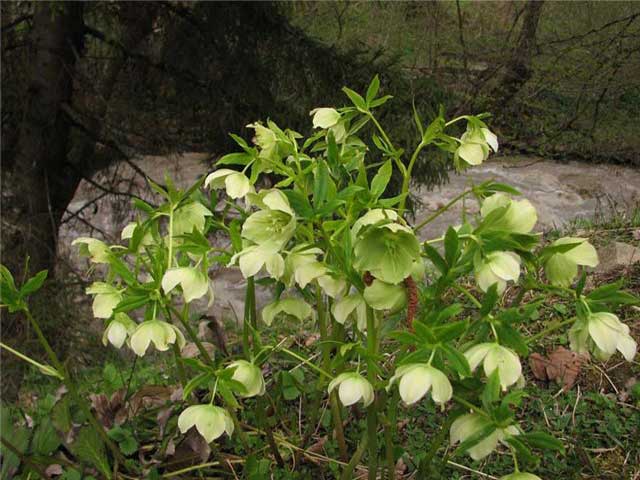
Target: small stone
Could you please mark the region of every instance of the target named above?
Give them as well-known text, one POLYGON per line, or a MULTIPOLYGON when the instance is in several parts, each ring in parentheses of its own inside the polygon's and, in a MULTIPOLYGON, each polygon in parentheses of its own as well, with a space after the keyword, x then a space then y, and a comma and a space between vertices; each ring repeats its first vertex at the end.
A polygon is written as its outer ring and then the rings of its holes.
POLYGON ((607 273, 622 267, 627 267, 637 262, 640 262, 640 248, 623 242, 613 242, 600 249, 599 253, 600 263, 596 269, 596 273, 607 273))

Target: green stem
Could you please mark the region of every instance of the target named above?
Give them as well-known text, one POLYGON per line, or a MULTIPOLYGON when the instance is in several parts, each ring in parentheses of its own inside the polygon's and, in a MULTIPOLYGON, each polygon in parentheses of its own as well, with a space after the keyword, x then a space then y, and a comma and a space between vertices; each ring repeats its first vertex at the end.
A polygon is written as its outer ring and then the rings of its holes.
MULTIPOLYGON (((396 418, 396 412, 394 407, 394 400, 390 397, 386 391, 382 390, 381 395, 381 404, 386 406, 388 410, 387 416, 385 416, 384 425, 385 456, 387 473, 386 478, 389 480, 395 480, 395 464, 393 438, 394 438, 396 418)), ((394 396, 398 390, 394 390, 394 396)), ((397 401, 395 403, 397 406, 397 401)))
POLYGON ((100 424, 91 411, 84 398, 80 396, 75 384, 68 371, 59 359, 47 340, 44 335, 37 321, 27 308, 24 312, 37 336, 40 343, 46 352, 55 369, 63 375, 64 379, 63 383, 65 384, 71 396, 81 409, 91 425, 111 452, 115 459, 120 463, 124 463, 126 460, 117 447, 107 435, 104 429, 100 424))
POLYGON ((418 467, 418 478, 429 478, 432 473, 428 471, 429 468, 437 452, 446 439, 451 426, 456 418, 454 415, 449 415, 441 427, 441 428, 437 435, 431 444, 429 449, 421 461, 418 467))
MULTIPOLYGON (((368 465, 368 480, 376 480, 378 467, 378 447, 377 436, 378 416, 376 399, 375 398, 367 410, 367 429, 369 454, 368 465)), ((367 350, 368 354, 367 363, 367 378, 375 390, 376 375, 375 372, 376 367, 375 363, 375 359, 377 352, 377 339, 374 313, 371 307, 367 306, 367 350)))
POLYGON ((466 407, 474 412, 479 414, 488 418, 490 418, 490 415, 480 408, 472 404, 463 398, 456 395, 453 395, 453 399, 458 403, 466 407))
POLYGON ((476 299, 466 288, 461 286, 462 285, 455 285, 455 288, 466 296, 476 307, 481 308, 482 308, 482 306, 481 302, 476 299))
POLYGON ((410 184, 412 171, 419 154, 426 145, 422 140, 416 148, 410 159, 409 165, 404 173, 401 194, 402 195, 398 209, 398 215, 401 216, 403 215, 405 209, 406 199, 408 192, 410 184))
POLYGON ((456 203, 469 194, 474 191, 470 189, 461 193, 455 197, 443 207, 438 210, 414 227, 414 231, 417 232, 425 226, 444 213, 456 203))
POLYGON ((307 359, 296 353, 284 347, 282 347, 278 350, 298 360, 304 364, 308 366, 320 374, 331 380, 334 378, 331 374, 316 365, 307 359))
POLYGON ((366 431, 357 448, 348 464, 345 467, 339 480, 352 480, 353 476, 353 472, 355 468, 360 462, 364 453, 367 448, 368 438, 366 431))
POLYGON ((167 270, 171 268, 172 263, 173 245, 172 238, 173 240, 173 221, 174 209, 172 204, 169 213, 169 223, 168 246, 168 253, 167 266, 167 270))
POLYGON ((61 373, 54 368, 46 364, 42 364, 1 342, 0 343, 0 348, 3 348, 22 360, 34 366, 46 375, 55 376, 61 380, 65 380, 61 373))
POLYGON ((554 324, 546 328, 540 332, 530 337, 526 341, 526 343, 532 343, 539 339, 544 337, 550 333, 563 327, 575 321, 575 317, 571 317, 573 318, 566 319, 560 322, 554 324))
POLYGON ((174 358, 176 363, 176 367, 180 384, 184 387, 187 383, 187 379, 184 367, 181 361, 181 354, 180 349, 177 343, 178 342, 174 342, 173 347, 174 358))

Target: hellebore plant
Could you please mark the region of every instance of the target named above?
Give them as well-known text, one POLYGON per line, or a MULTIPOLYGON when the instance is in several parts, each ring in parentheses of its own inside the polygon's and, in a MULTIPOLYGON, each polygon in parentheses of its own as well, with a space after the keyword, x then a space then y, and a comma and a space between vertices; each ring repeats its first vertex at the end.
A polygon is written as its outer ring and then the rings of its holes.
MULTIPOLYGON (((637 347, 624 324, 609 310, 637 300, 612 283, 587 293, 584 268, 598 264, 595 249, 583 238, 563 238, 543 247, 533 229, 538 218, 534 206, 510 186, 490 181, 473 186, 415 226, 407 218, 406 205, 413 170, 431 148, 446 151, 459 171, 480 164, 498 149, 498 139, 485 122, 487 115, 466 115, 447 121, 441 113, 427 126, 414 111, 418 140, 411 156, 394 144, 374 114, 391 97, 378 95, 379 82, 376 76, 364 96, 345 88, 350 105, 341 108, 323 107, 311 111, 313 134, 306 138, 271 121, 248 125, 255 133, 252 144, 233 134, 240 151, 221 157, 210 174, 186 190, 178 190, 167 177, 163 186, 150 184, 163 201, 157 208, 136 199, 139 216, 122 234, 123 245, 108 245, 98 239, 80 238, 75 241, 91 263, 106 265, 105 277, 86 291, 94 297, 94 315, 107 321, 104 341, 118 348, 128 345, 138 356, 171 350, 182 375, 185 407, 177 422, 182 433, 193 427, 210 443, 224 434, 240 438, 243 453, 252 451, 245 432, 264 438, 269 456, 282 467, 288 444, 304 452, 326 403, 341 460, 342 478, 349 479, 365 452, 369 478, 377 478, 383 457, 387 478, 394 478, 397 457, 404 453, 393 435, 399 407, 435 401, 457 456, 467 453, 474 460, 506 451, 513 455, 515 472, 502 478, 520 480, 539 478, 520 471, 520 465, 535 468, 537 461, 530 449, 563 449, 561 442, 543 432, 526 432, 518 425, 517 408, 525 395, 522 365, 536 336, 524 336, 538 306, 553 296, 576 306, 567 318, 552 324, 538 335, 545 335, 570 324, 571 348, 607 359, 618 351, 631 362, 637 347), (213 267, 239 268, 246 282, 241 351, 209 353, 196 333, 195 322, 213 300, 214 287, 207 272, 213 267), (273 430, 300 431, 286 425, 287 417, 267 419, 267 407, 277 414, 291 398, 283 381, 296 369, 304 369, 309 377, 298 388, 303 433, 284 442, 273 430), (424 242, 417 233, 454 204, 471 198, 478 202, 479 215, 463 215, 461 223, 424 242), (311 355, 295 347, 292 339, 280 334, 277 344, 267 340, 293 323, 303 324, 308 337, 317 332, 320 341, 308 343, 311 355), (354 445, 345 437, 344 422, 365 409, 366 427, 361 445, 354 445), (198 359, 182 359, 180 349, 188 340, 198 348, 198 359), (272 299, 258 310, 255 286, 272 291, 272 299), (401 191, 389 193, 392 176, 400 179, 401 191), (210 244, 212 234, 228 238, 227 245, 210 244), (262 187, 265 174, 271 187, 262 187)), ((431 460, 446 438, 445 430, 433 442, 416 478, 427 478, 431 460)))

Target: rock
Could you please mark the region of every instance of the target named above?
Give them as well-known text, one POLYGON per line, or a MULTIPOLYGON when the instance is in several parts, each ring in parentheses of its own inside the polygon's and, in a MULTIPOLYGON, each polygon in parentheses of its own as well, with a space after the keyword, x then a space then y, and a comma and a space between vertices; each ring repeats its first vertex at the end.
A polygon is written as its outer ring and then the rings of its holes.
POLYGON ((608 273, 622 267, 627 267, 637 262, 640 262, 640 248, 627 243, 616 241, 605 246, 598 251, 600 262, 596 269, 596 273, 608 273))

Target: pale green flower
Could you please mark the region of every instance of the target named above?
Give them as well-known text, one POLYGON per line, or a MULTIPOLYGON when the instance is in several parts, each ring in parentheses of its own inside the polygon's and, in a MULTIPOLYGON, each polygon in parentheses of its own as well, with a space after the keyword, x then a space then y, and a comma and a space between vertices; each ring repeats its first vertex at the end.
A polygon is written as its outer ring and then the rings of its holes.
POLYGON ((518 281, 520 274, 520 257, 516 254, 512 252, 502 251, 494 251, 482 257, 478 254, 474 260, 475 277, 479 288, 486 292, 495 282, 497 285, 497 290, 500 294, 504 292, 508 281, 518 281))
MULTIPOLYGON (((121 240, 129 240, 133 237, 134 233, 137 228, 142 228, 142 226, 135 222, 129 222, 123 229, 121 233, 121 240)), ((144 247, 153 243, 153 236, 148 229, 144 234, 143 238, 140 242, 140 247, 144 247)))
POLYGON ((420 257, 420 243, 411 229, 397 223, 387 223, 377 227, 371 226, 358 232, 354 247, 355 260, 354 264, 355 268, 361 271, 368 271, 376 278, 389 283, 396 284, 401 282, 411 274, 415 263, 420 257))
POLYGON ((318 283, 326 295, 330 297, 335 299, 342 296, 345 292, 347 285, 344 279, 331 274, 326 274, 317 278, 318 283))
POLYGON ((165 351, 169 349, 169 345, 176 343, 181 349, 185 343, 185 339, 181 331, 173 325, 163 321, 157 320, 148 320, 139 324, 131 335, 130 341, 130 345, 133 351, 139 356, 143 356, 152 342, 158 351, 165 351))
POLYGON ((107 325, 102 338, 103 345, 111 344, 118 349, 122 347, 128 336, 132 334, 136 328, 136 324, 129 316, 124 313, 116 313, 112 321, 107 325))
POLYGON ((355 242, 358 234, 362 228, 369 225, 373 225, 384 222, 396 222, 398 219, 398 215, 394 210, 377 208, 370 210, 354 222, 351 230, 352 242, 355 242))
POLYGON ((317 260, 317 256, 323 254, 322 250, 318 248, 308 248, 307 244, 297 246, 290 252, 285 261, 285 269, 284 280, 288 287, 292 287, 294 280, 301 288, 305 288, 308 283, 328 273, 325 265, 317 260))
POLYGON ((95 282, 86 289, 86 294, 95 295, 92 306, 93 313, 96 318, 110 318, 112 315, 115 308, 121 301, 123 297, 121 291, 109 284, 102 282, 95 282))
POLYGON ((213 215, 205 206, 198 202, 193 202, 177 208, 173 214, 173 236, 175 236, 192 233, 194 226, 198 231, 203 232, 206 220, 206 217, 213 215))
POLYGON ((397 368, 395 373, 391 378, 389 382, 389 388, 399 377, 399 392, 402 399, 407 405, 414 404, 422 398, 431 390, 431 396, 434 402, 442 405, 451 399, 453 392, 451 384, 445 374, 439 370, 425 363, 415 363, 413 364, 403 365, 397 368))
POLYGON ((497 136, 486 128, 477 129, 473 128, 467 130, 460 139, 460 145, 455 153, 455 159, 461 158, 465 162, 470 165, 479 165, 488 158, 490 150, 497 152, 498 148, 497 136))
POLYGON ((295 233, 296 225, 295 217, 288 204, 283 202, 279 196, 265 196, 262 200, 268 207, 267 209, 258 211, 249 216, 244 222, 242 230, 242 237, 258 245, 269 244, 274 246, 278 249, 283 248, 295 233), (270 208, 269 203, 273 205, 278 208, 270 208))
MULTIPOLYGON (((450 430, 450 441, 451 445, 464 441, 491 425, 491 420, 479 414, 471 413, 458 417, 453 423, 450 430)), ((518 435, 520 432, 516 426, 512 425, 505 428, 497 428, 488 436, 472 447, 467 450, 472 459, 479 460, 487 456, 494 451, 499 442, 503 442, 507 437, 518 435)))
POLYGON ((582 353, 588 352, 590 348, 598 359, 606 361, 618 350, 627 361, 632 361, 637 351, 637 342, 631 337, 629 327, 620 321, 616 315, 608 312, 589 313, 587 320, 578 320, 569 331, 569 338, 572 350, 582 353))
POLYGON ((339 122, 341 117, 339 112, 332 108, 328 108, 324 107, 322 108, 317 108, 311 111, 310 114, 313 118, 313 128, 328 129, 335 126, 339 122))
POLYGON ((565 287, 569 287, 578 274, 578 266, 596 267, 599 262, 597 253, 595 249, 586 239, 575 237, 563 237, 553 242, 550 246, 577 244, 575 247, 563 253, 556 253, 550 256, 546 261, 544 266, 546 275, 550 282, 554 285, 565 287))
POLYGON ((252 363, 245 360, 238 360, 231 363, 227 368, 230 369, 234 369, 232 379, 242 384, 247 391, 239 396, 241 396, 246 398, 263 395, 265 392, 265 383, 261 369, 252 363))
POLYGON ((389 310, 394 313, 405 307, 407 303, 407 295, 406 290, 403 284, 395 285, 378 280, 374 280, 371 285, 366 287, 364 291, 364 298, 367 304, 376 310, 389 310))
POLYGON ((244 278, 248 278, 254 276, 264 267, 272 278, 278 279, 284 274, 285 266, 284 260, 278 252, 278 245, 274 246, 269 244, 263 245, 255 245, 247 247, 233 256, 230 261, 229 265, 234 265, 237 261, 244 278))
POLYGON ((336 321, 341 324, 344 324, 349 317, 355 317, 357 328, 361 331, 366 331, 367 320, 366 315, 366 304, 364 298, 359 292, 356 291, 336 301, 331 308, 332 313, 336 321))
POLYGON ((262 311, 262 318, 264 323, 270 326, 275 318, 279 315, 283 313, 294 317, 301 321, 311 316, 313 312, 312 308, 305 302, 302 299, 290 297, 291 298, 282 298, 266 305, 262 311))
POLYGON ((520 200, 514 200, 504 193, 495 193, 484 200, 480 210, 482 218, 486 218, 491 212, 498 208, 507 207, 504 215, 491 225, 492 228, 525 234, 531 232, 537 221, 537 213, 534 206, 526 199, 520 200))
POLYGON ((499 480, 542 480, 541 478, 533 474, 524 472, 515 472, 513 473, 502 477, 501 476, 499 480))
POLYGON ((472 372, 482 363, 484 368, 485 375, 488 377, 497 369, 501 387, 505 391, 510 386, 516 383, 522 375, 522 369, 518 355, 512 350, 495 343, 482 343, 472 347, 464 353, 472 372))
POLYGON ((209 174, 205 179, 204 186, 213 189, 225 188, 228 196, 233 199, 242 198, 252 191, 253 188, 248 178, 243 173, 229 169, 220 169, 209 174))
POLYGON ((344 406, 350 406, 361 400, 366 408, 374 401, 374 391, 372 386, 366 378, 362 377, 359 373, 351 372, 346 372, 341 374, 329 383, 328 390, 329 395, 337 386, 340 400, 344 406))
POLYGON ((255 136, 253 140, 255 144, 261 148, 259 156, 262 158, 269 158, 277 151, 277 135, 270 129, 257 122, 246 126, 255 130, 255 136))
POLYGON ((176 286, 180 285, 182 289, 185 302, 188 303, 205 295, 210 291, 209 284, 209 279, 207 275, 199 269, 194 267, 179 267, 167 270, 162 279, 162 287, 165 293, 172 291, 176 286))
POLYGON ((80 253, 85 256, 89 256, 91 261, 94 263, 110 263, 112 256, 110 248, 103 242, 97 239, 86 237, 82 237, 75 239, 72 243, 72 245, 80 244, 80 253))
POLYGON ((226 432, 228 436, 231 436, 234 430, 234 423, 229 413, 223 408, 209 404, 190 406, 181 413, 178 419, 178 426, 182 434, 185 433, 191 428, 195 426, 199 434, 209 443, 216 439, 226 432))

